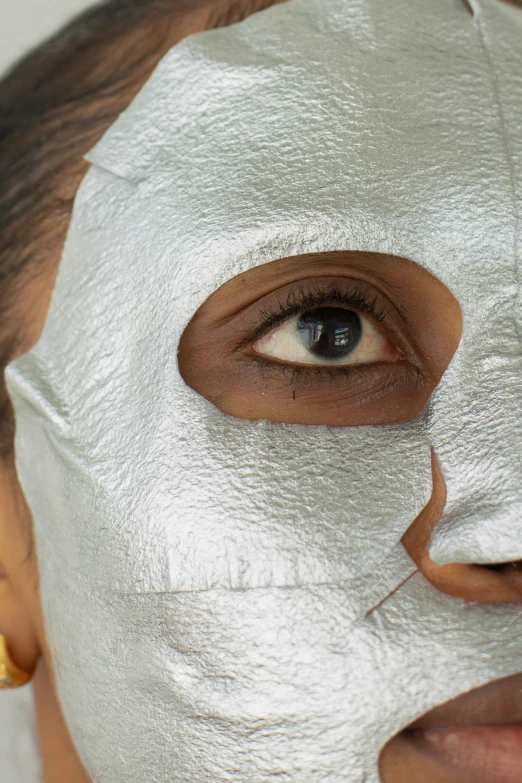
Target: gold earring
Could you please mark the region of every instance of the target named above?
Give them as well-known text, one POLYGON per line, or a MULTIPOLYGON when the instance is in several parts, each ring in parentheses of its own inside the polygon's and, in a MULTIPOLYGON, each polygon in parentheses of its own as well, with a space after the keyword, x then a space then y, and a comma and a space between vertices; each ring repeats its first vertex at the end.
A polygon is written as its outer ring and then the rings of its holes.
POLYGON ((21 687, 31 680, 32 675, 20 669, 12 660, 8 651, 6 638, 0 634, 0 689, 11 689, 21 687))

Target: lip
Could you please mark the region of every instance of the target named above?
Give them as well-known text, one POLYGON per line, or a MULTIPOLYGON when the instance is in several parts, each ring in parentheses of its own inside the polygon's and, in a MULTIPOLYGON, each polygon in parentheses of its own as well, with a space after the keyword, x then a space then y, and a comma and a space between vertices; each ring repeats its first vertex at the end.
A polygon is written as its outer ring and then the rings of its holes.
POLYGON ((413 751, 424 757, 429 764, 434 765, 440 770, 440 780, 476 783, 519 783, 522 779, 522 673, 488 684, 432 710, 405 730, 400 736, 401 741, 406 741, 413 751))

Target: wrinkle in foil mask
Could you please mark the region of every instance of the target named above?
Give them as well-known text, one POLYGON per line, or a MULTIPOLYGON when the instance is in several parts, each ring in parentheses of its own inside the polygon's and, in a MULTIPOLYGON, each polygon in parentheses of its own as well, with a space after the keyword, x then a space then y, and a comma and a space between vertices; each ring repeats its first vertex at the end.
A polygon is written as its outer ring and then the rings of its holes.
POLYGON ((520 275, 522 137, 522 22, 495 0, 476 0, 473 18, 454 0, 290 0, 229 28, 195 35, 171 49, 141 93, 90 154, 91 168, 80 188, 47 323, 37 347, 9 367, 7 378, 17 417, 16 451, 20 478, 33 513, 45 614, 61 702, 70 728, 90 777, 98 783, 314 782, 377 783, 379 753, 387 740, 426 711, 460 693, 522 669, 518 608, 482 607, 439 594, 419 576, 399 541, 431 495, 430 448, 434 447, 448 487, 448 505, 432 541, 432 556, 439 561, 492 562, 522 558, 522 393, 520 275), (227 417, 183 383, 175 356, 182 332, 199 306, 230 277, 276 258, 332 250, 364 250, 408 257, 436 275, 456 295, 465 317, 461 345, 423 416, 400 425, 333 428, 246 421, 227 417))

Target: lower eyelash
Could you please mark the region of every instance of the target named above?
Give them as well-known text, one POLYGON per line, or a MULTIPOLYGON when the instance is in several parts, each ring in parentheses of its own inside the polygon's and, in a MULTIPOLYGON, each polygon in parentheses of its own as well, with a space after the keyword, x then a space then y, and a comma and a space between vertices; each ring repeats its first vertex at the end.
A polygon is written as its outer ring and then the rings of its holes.
POLYGON ((283 381, 285 386, 293 390, 294 400, 296 394, 304 391, 315 381, 322 383, 329 381, 332 387, 342 385, 343 389, 349 390, 355 382, 358 389, 363 382, 370 399, 374 396, 371 389, 379 388, 379 397, 397 388, 414 383, 419 379, 419 370, 408 361, 401 361, 402 371, 397 373, 399 361, 392 364, 379 362, 363 365, 338 366, 318 365, 294 365, 287 363, 267 360, 260 356, 252 354, 243 355, 243 361, 264 380, 283 381), (364 381, 373 377, 378 379, 378 383, 369 385, 364 381))
MULTIPOLYGON (((303 379, 319 378, 322 380, 329 376, 332 380, 337 380, 341 377, 347 378, 351 376, 355 370, 360 369, 363 365, 354 365, 350 366, 344 365, 337 366, 327 365, 302 365, 265 359, 261 355, 247 354, 245 357, 246 361, 256 364, 261 370, 265 370, 269 372, 276 372, 280 375, 286 376, 290 383, 298 382, 303 379)), ((375 367, 377 363, 374 363, 370 366, 375 367)))

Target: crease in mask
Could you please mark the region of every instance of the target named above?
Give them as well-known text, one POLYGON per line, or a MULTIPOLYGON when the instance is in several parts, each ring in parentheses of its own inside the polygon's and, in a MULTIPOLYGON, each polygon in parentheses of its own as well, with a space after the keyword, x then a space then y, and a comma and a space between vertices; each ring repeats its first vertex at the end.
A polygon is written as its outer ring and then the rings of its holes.
POLYGON ((36 384, 29 371, 24 375, 23 364, 23 359, 21 359, 18 368, 13 370, 10 374, 10 387, 26 405, 28 410, 33 412, 49 431, 51 425, 56 427, 61 433, 66 434, 70 429, 68 406, 58 394, 55 388, 49 384, 44 376, 40 375, 36 384))
POLYGON ((365 615, 365 619, 369 617, 374 612, 384 605, 385 602, 392 598, 394 594, 404 586, 415 574, 419 573, 419 570, 416 566, 400 583, 383 598, 379 602, 374 605, 367 611, 365 615))
POLYGON ((157 591, 127 591, 114 593, 121 598, 143 597, 164 597, 184 595, 227 594, 235 593, 244 595, 256 592, 273 590, 290 593, 295 591, 318 588, 328 588, 346 591, 354 599, 358 601, 358 610, 356 619, 369 616, 386 602, 418 572, 418 568, 408 554, 400 541, 392 547, 383 558, 379 573, 386 575, 380 580, 376 580, 373 570, 346 580, 315 582, 306 582, 290 585, 271 584, 248 587, 226 587, 220 586, 198 589, 177 589, 157 591))
POLYGON ((97 159, 94 155, 91 155, 92 150, 84 156, 84 160, 88 163, 92 169, 97 169, 133 186, 137 187, 148 178, 140 174, 138 170, 133 170, 132 173, 130 168, 121 171, 112 166, 105 160, 102 161, 97 159))
POLYGON ((522 232, 522 219, 517 197, 517 184, 513 160, 514 155, 502 100, 498 74, 488 44, 487 34, 484 28, 481 13, 476 13, 477 24, 480 35, 480 39, 484 54, 498 115, 499 126, 506 157, 512 196, 512 211, 514 224, 513 249, 513 268, 515 283, 517 289, 514 302, 514 321, 520 347, 522 347, 522 327, 516 313, 520 308, 520 302, 522 297, 521 286, 522 285, 519 264, 520 252, 519 248, 520 236, 522 232))

